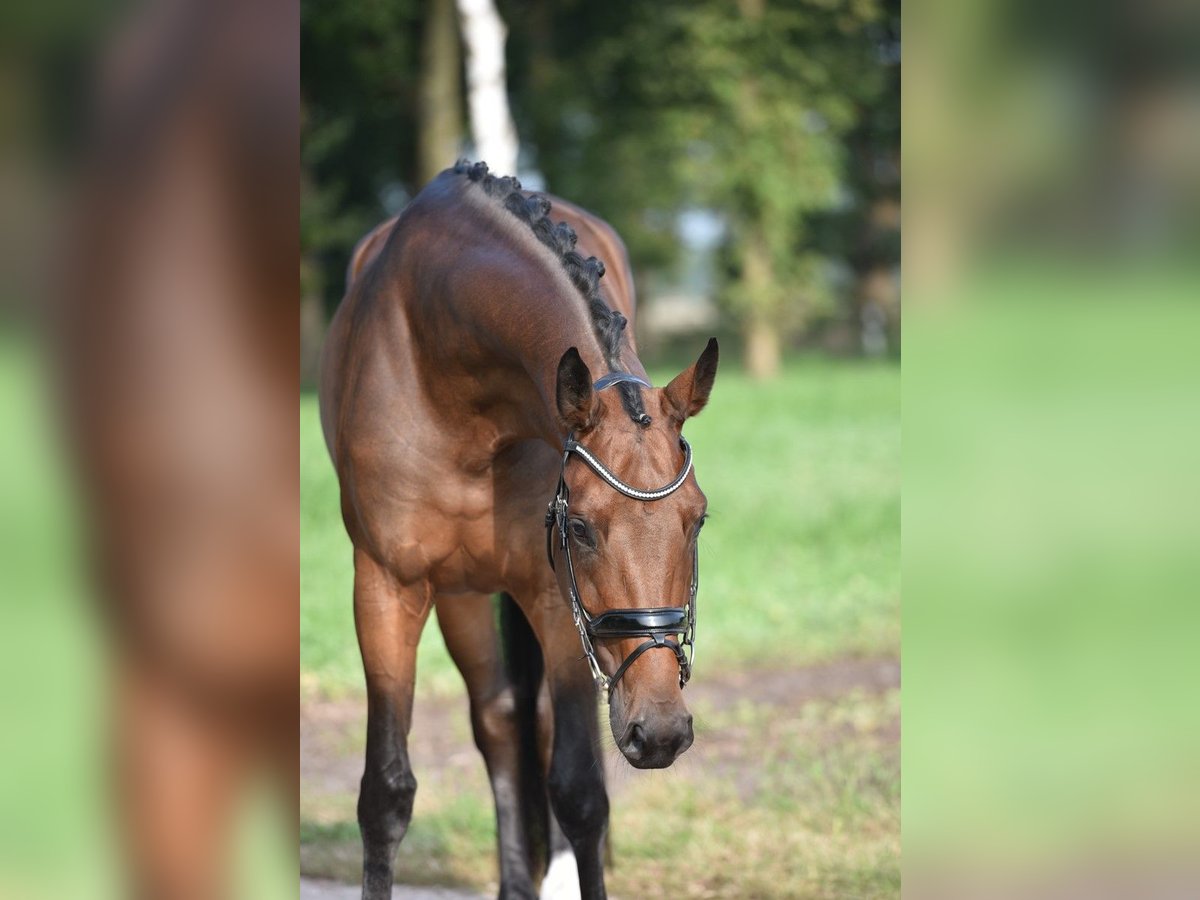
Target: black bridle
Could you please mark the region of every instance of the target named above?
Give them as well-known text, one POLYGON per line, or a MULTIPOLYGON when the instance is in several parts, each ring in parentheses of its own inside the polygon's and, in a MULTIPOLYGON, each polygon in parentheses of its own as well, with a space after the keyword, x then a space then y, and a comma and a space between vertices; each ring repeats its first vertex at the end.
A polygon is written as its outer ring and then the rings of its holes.
MULTIPOLYGON (((552 543, 556 533, 566 564, 566 576, 572 615, 596 686, 606 701, 610 701, 612 689, 636 659, 652 648, 672 649, 679 666, 681 688, 690 680, 693 659, 698 581, 698 551, 693 553, 693 568, 687 605, 683 607, 659 607, 612 609, 592 617, 582 604, 570 550, 569 531, 569 490, 564 476, 571 454, 576 455, 610 486, 624 495, 643 502, 651 502, 669 496, 682 486, 691 470, 693 460, 690 445, 681 436, 679 441, 685 457, 680 473, 668 484, 655 490, 644 490, 627 485, 570 434, 565 441, 557 489, 546 514, 547 552, 551 568, 556 569, 552 543), (592 639, 643 637, 648 638, 625 658, 610 678, 601 670, 592 639)), ((595 383, 594 390, 600 390, 619 382, 631 382, 650 387, 642 378, 626 373, 611 373, 595 383)))

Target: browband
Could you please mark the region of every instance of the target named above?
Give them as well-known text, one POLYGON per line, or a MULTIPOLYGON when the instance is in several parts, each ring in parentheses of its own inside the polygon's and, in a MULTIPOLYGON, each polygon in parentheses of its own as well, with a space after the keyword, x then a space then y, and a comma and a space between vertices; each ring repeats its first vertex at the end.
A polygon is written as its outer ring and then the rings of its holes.
POLYGON ((593 385, 594 391, 599 391, 618 383, 633 383, 648 388, 652 388, 652 385, 644 379, 631 373, 623 372, 612 372, 598 379, 593 385))
POLYGON ((593 471, 618 492, 635 499, 649 501, 660 499, 669 495, 675 491, 683 484, 691 470, 693 461, 691 447, 682 436, 678 439, 685 456, 684 463, 674 480, 660 488, 648 490, 639 489, 627 484, 620 479, 586 448, 572 438, 568 438, 564 443, 564 467, 566 458, 572 453, 580 457, 593 471))

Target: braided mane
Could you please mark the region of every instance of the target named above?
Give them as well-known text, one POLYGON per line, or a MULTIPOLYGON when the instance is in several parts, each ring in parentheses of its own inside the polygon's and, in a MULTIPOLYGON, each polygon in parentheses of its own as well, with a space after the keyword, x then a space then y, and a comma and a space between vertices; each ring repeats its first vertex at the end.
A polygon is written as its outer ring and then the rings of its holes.
MULTIPOLYGON (((464 159, 457 162, 453 168, 454 173, 464 175, 483 189, 486 194, 501 203, 508 212, 527 224, 540 242, 556 254, 571 281, 586 301, 595 333, 600 343, 606 364, 614 371, 622 371, 621 356, 623 332, 627 324, 627 318, 609 306, 599 292, 599 282, 605 273, 604 262, 593 256, 586 259, 575 250, 577 235, 567 222, 554 223, 550 218, 551 202, 542 194, 525 195, 518 180, 510 176, 499 177, 489 174, 487 164, 483 162, 473 164, 464 159)), ((622 383, 617 386, 625 410, 636 423, 650 425, 650 418, 645 412, 640 389, 632 383, 622 383)))

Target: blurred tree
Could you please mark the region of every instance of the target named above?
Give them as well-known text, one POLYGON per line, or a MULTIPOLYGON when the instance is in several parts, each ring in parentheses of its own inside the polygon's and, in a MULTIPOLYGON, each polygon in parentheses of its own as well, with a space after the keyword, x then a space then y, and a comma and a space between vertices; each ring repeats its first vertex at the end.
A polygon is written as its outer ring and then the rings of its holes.
POLYGON ((301 85, 304 110, 301 139, 303 173, 301 215, 301 252, 310 281, 306 289, 323 298, 327 309, 336 303, 342 292, 342 274, 355 241, 398 205, 420 179, 419 128, 422 87, 422 49, 432 5, 428 0, 361 0, 352 4, 301 0, 301 85))
POLYGON ((812 224, 816 214, 850 206, 854 198, 845 183, 845 139, 880 96, 885 78, 872 32, 884 16, 878 0, 666 0, 652 4, 621 0, 600 4, 556 5, 547 0, 511 4, 505 14, 522 45, 514 49, 516 104, 551 187, 596 209, 616 224, 639 264, 661 265, 672 256, 678 211, 695 205, 715 209, 725 218, 727 281, 721 297, 743 326, 747 366, 755 376, 769 377, 778 369, 781 339, 832 303, 826 260, 816 242, 812 224))
POLYGON ((422 42, 418 133, 419 149, 418 183, 424 184, 454 162, 458 155, 462 138, 462 55, 454 0, 427 0, 427 15, 422 42))
POLYGON ((407 192, 427 174, 435 156, 454 156, 461 128, 458 48, 453 0, 361 0, 352 4, 301 0, 302 103, 301 150, 301 383, 312 384, 325 319, 342 295, 343 275, 351 250, 360 237, 403 201, 407 192))
MULTIPOLYGON (((680 212, 697 208, 714 210, 724 222, 720 299, 744 330, 747 363, 757 375, 769 375, 778 364, 781 342, 831 310, 840 298, 861 323, 885 307, 890 328, 898 319, 898 307, 877 300, 894 294, 898 256, 899 0, 615 0, 498 0, 500 16, 508 27, 507 71, 513 111, 531 166, 544 174, 548 188, 593 209, 613 222, 625 239, 639 275, 666 268, 678 260, 680 212), (832 286, 833 259, 857 277, 857 286, 838 293, 832 286)), ((463 118, 461 50, 448 0, 364 0, 351 4, 302 0, 303 180, 301 234, 306 294, 323 298, 326 309, 338 301, 346 261, 358 236, 400 205, 453 155, 463 118)))
POLYGON ((900 304, 899 270, 900 262, 900 136, 901 132, 900 83, 901 39, 900 0, 883 0, 884 16, 867 30, 882 77, 880 90, 859 103, 858 122, 845 139, 847 157, 845 187, 852 201, 813 221, 816 244, 827 254, 846 260, 854 274, 854 286, 848 298, 850 316, 857 327, 863 352, 875 355, 899 351, 900 304))

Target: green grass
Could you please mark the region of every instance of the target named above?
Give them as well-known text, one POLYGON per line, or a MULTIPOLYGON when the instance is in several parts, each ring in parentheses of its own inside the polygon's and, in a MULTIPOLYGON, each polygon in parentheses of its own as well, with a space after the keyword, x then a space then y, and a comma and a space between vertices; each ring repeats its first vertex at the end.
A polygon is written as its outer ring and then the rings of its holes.
MULTIPOLYGON (((671 769, 659 772, 634 772, 618 761, 610 765, 612 862, 606 869, 606 882, 614 898, 801 898, 894 897, 899 895, 899 749, 889 732, 899 721, 899 690, 879 694, 851 693, 833 700, 812 700, 782 715, 777 704, 743 701, 722 711, 696 706, 697 721, 702 723, 696 746, 671 769)), ((430 784, 418 791, 412 824, 396 859, 396 878, 401 884, 454 884, 488 892, 496 891, 495 833, 482 765, 448 785, 437 772, 427 773, 430 784)), ((360 876, 361 844, 353 817, 354 797, 302 798, 301 871, 354 883, 360 876), (321 806, 326 822, 310 820, 321 806)))
MULTIPOLYGON (((697 476, 709 499, 710 519, 701 541, 701 585, 697 661, 700 669, 791 666, 843 657, 899 652, 900 378, 896 365, 808 359, 791 362, 777 382, 756 384, 732 368, 719 375, 710 406, 684 429, 695 449, 697 476)), ((301 397, 301 660, 303 685, 328 695, 362 689, 351 607, 352 566, 350 547, 341 523, 336 479, 321 437, 315 396, 301 397)), ((420 647, 418 689, 424 692, 456 692, 459 682, 434 626, 427 627, 420 647)), ((664 384, 674 372, 655 371, 655 383, 664 384)))
POLYGON ((711 740, 716 733, 737 746, 711 772, 705 771, 722 757, 700 748, 698 761, 680 760, 683 771, 643 780, 616 805, 613 822, 614 860, 609 882, 617 897, 878 897, 899 895, 899 809, 898 748, 881 734, 899 715, 899 691, 878 695, 857 695, 804 704, 795 717, 781 716, 777 704, 745 703, 722 715, 709 717, 700 740, 711 740), (647 880, 664 887, 646 891, 647 880))
POLYGON ((99 897, 113 896, 113 872, 104 853, 111 850, 103 817, 104 774, 97 751, 101 740, 104 709, 102 650, 95 607, 90 604, 81 570, 78 512, 73 502, 61 448, 55 440, 52 394, 43 376, 43 362, 32 339, 0 330, 0 419, 6 424, 0 435, 0 707, 5 711, 0 750, 0 873, 0 896, 68 896, 83 891, 99 897))
POLYGON ((1200 807, 1181 798, 1200 796, 1200 705, 1196 704, 1200 510, 1196 463, 1200 455, 1200 421, 1194 413, 1200 390, 1200 315, 1194 259, 1185 267, 1161 258, 1065 263, 1017 257, 994 261, 954 285, 954 303, 919 300, 906 311, 905 506, 905 729, 905 793, 906 860, 918 871, 971 872, 976 884, 1023 884, 1025 894, 1045 893, 1029 875, 1051 873, 1057 894, 1087 894, 1099 873, 1120 870, 1127 884, 1147 884, 1196 858, 1200 807))

